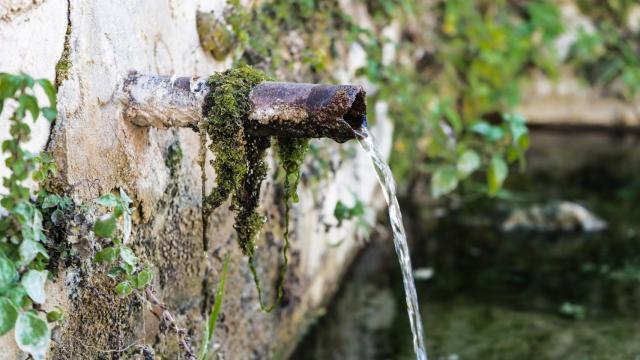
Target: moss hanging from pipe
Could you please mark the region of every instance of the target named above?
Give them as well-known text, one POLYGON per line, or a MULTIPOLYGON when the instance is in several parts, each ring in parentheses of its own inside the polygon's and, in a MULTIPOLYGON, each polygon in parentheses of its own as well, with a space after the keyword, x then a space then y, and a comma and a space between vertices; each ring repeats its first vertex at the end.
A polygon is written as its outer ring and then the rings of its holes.
POLYGON ((211 90, 206 99, 204 110, 208 121, 205 128, 211 140, 210 150, 216 155, 212 163, 217 176, 216 185, 211 194, 206 197, 202 208, 206 215, 224 203, 232 195, 232 208, 236 214, 234 227, 238 237, 238 242, 243 254, 249 257, 249 264, 258 292, 261 309, 268 312, 280 303, 283 296, 283 285, 288 262, 287 253, 289 245, 288 234, 289 200, 297 201, 296 189, 300 178, 300 169, 308 144, 308 139, 277 139, 277 151, 285 172, 284 186, 285 190, 285 224, 283 254, 283 261, 279 272, 280 282, 278 286, 276 302, 269 306, 264 305, 259 279, 254 263, 255 257, 255 241, 266 220, 257 210, 260 200, 260 187, 268 172, 268 167, 265 160, 266 149, 271 145, 271 138, 251 135, 244 131, 246 118, 251 108, 249 97, 252 87, 268 79, 264 74, 247 66, 213 74, 208 81, 211 90))

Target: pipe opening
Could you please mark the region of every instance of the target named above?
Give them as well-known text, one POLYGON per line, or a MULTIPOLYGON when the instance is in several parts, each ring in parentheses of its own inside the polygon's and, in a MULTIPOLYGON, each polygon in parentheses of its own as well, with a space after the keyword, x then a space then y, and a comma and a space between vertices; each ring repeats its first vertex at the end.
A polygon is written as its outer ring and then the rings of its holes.
POLYGON ((357 93, 353 102, 351 106, 343 117, 346 123, 352 128, 357 137, 362 137, 363 135, 362 129, 367 126, 366 107, 366 94, 364 90, 360 89, 357 93))

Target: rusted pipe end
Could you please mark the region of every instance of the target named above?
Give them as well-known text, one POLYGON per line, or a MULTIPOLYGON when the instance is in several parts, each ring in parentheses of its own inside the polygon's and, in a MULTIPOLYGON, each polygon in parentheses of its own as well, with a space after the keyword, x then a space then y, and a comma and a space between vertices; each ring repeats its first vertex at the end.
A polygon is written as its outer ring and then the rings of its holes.
POLYGON ((356 138, 356 133, 366 125, 366 93, 361 86, 345 85, 327 85, 296 83, 264 82, 254 87, 250 95, 252 109, 248 116, 247 126, 250 131, 262 135, 267 135, 317 138, 322 137, 327 137, 339 142, 344 142, 356 138))

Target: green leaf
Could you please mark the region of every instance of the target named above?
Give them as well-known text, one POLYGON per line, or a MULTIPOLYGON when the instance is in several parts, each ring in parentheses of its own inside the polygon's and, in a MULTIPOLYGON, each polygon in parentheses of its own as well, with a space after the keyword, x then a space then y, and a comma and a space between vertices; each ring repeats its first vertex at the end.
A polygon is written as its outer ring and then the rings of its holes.
POLYGON ((69 197, 65 195, 58 206, 62 209, 66 209, 70 208, 73 204, 73 200, 69 197))
POLYGON ((120 252, 120 256, 123 261, 127 264, 134 266, 138 263, 138 259, 134 253, 130 248, 126 247, 122 247, 120 252))
POLYGON ((118 266, 112 266, 114 267, 110 268, 107 274, 110 277, 115 279, 124 274, 125 274, 125 270, 118 266))
POLYGON ((340 201, 338 201, 335 206, 334 211, 334 215, 337 220, 341 221, 348 218, 349 214, 349 209, 345 204, 340 201))
POLYGON ((45 107, 41 109, 42 111, 43 116, 49 121, 51 122, 52 121, 57 117, 57 111, 53 108, 49 107, 45 107))
POLYGON ((146 270, 141 270, 137 276, 136 281, 136 288, 141 289, 143 288, 151 282, 152 278, 152 274, 150 271, 146 270))
POLYGON ((48 323, 59 321, 64 316, 64 312, 62 309, 58 308, 55 309, 47 313, 46 317, 48 323))
POLYGON ((228 253, 225 255, 221 277, 216 289, 214 306, 212 307, 207 324, 206 332, 206 336, 203 337, 201 349, 199 356, 199 360, 202 360, 207 358, 210 343, 213 339, 218 317, 220 312, 223 299, 225 284, 228 271, 228 267, 230 256, 228 253))
POLYGON ((455 167, 451 166, 445 166, 437 169, 433 175, 431 181, 431 187, 432 195, 436 198, 443 195, 448 194, 456 188, 458 184, 457 171, 455 167))
POLYGON ((481 160, 479 155, 475 151, 471 150, 465 150, 462 154, 458 159, 457 164, 457 169, 459 177, 463 179, 467 177, 476 170, 480 167, 481 160))
POLYGON ((24 108, 30 112, 32 116, 34 122, 36 121, 39 115, 39 109, 38 105, 37 100, 34 96, 25 94, 22 94, 18 99, 20 107, 24 108))
POLYGON ((35 259, 38 254, 40 254, 46 259, 50 259, 47 252, 43 245, 39 242, 34 241, 29 239, 23 239, 19 247, 19 251, 21 262, 24 264, 29 264, 35 259))
POLYGON ((135 266, 127 263, 122 263, 120 266, 128 276, 133 274, 135 270, 135 266))
POLYGON ((48 271, 29 270, 27 273, 22 276, 21 283, 23 287, 26 291, 29 296, 35 303, 42 304, 46 301, 45 285, 48 275, 48 271))
POLYGON ((0 100, 3 100, 7 98, 13 97, 19 86, 14 80, 13 82, 13 76, 9 74, 5 73, 0 73, 0 100))
POLYGON ((119 202, 113 209, 113 215, 116 219, 117 218, 121 217, 124 212, 125 214, 125 209, 122 203, 119 202))
POLYGON ((43 201, 42 208, 46 209, 48 208, 57 207, 63 199, 58 195, 56 194, 48 194, 43 201))
POLYGON ((119 190, 120 194, 120 198, 123 204, 125 204, 128 209, 128 205, 129 205, 133 202, 122 187, 119 190))
POLYGON ((489 190, 489 195, 495 195, 501 187, 508 174, 508 169, 507 165, 503 159, 498 156, 494 156, 491 160, 487 174, 487 178, 489 190))
POLYGON ((18 77, 22 81, 24 85, 32 89, 35 83, 33 78, 27 74, 23 72, 20 73, 20 74, 15 77, 18 77))
POLYGON ((32 222, 34 214, 34 207, 28 201, 21 200, 15 207, 12 212, 17 216, 18 220, 21 224, 26 224, 32 222))
POLYGON ((17 272, 14 264, 8 259, 0 254, 0 288, 4 288, 11 284, 11 282, 15 279, 17 272))
MULTIPOLYGON (((26 227, 29 231, 33 233, 32 239, 37 242, 43 239, 42 230, 42 214, 38 209, 34 208, 32 217, 31 217, 30 221, 26 222, 23 227, 23 235, 26 227)), ((46 250, 45 253, 46 255, 46 250)))
POLYGON ((6 290, 5 296, 11 300, 13 304, 15 304, 17 308, 21 308, 29 304, 30 302, 26 293, 26 292, 19 282, 5 289, 6 290))
POLYGON ((5 334, 14 327, 18 314, 18 310, 11 300, 5 297, 0 297, 0 336, 5 334))
POLYGON ((15 341, 20 349, 30 354, 36 360, 44 360, 49 345, 50 337, 50 330, 46 322, 34 313, 32 312, 21 312, 18 316, 15 326, 15 341))
POLYGON ((524 134, 520 136, 516 145, 518 149, 522 152, 528 149, 530 143, 530 139, 528 134, 524 134))
POLYGON ((358 198, 356 198, 354 206, 350 209, 350 217, 358 217, 363 216, 365 212, 365 208, 363 202, 358 198))
POLYGON ((50 81, 46 79, 38 79, 37 81, 40 86, 41 86, 45 93, 48 98, 50 106, 55 110, 56 104, 56 91, 54 87, 50 81))
POLYGON ((116 229, 116 218, 111 214, 107 214, 98 219, 95 223, 93 227, 93 231, 96 236, 103 237, 107 237, 107 238, 112 236, 116 229))
POLYGON ((133 289, 130 282, 128 281, 122 281, 124 282, 120 282, 116 287, 116 293, 124 297, 132 293, 133 289))
POLYGON ((116 196, 112 194, 108 194, 102 196, 95 201, 100 205, 111 208, 115 207, 118 203, 118 200, 116 196))
POLYGON ((526 119, 522 115, 515 113, 517 114, 504 114, 503 117, 509 124, 509 128, 511 133, 512 140, 512 144, 519 147, 519 143, 521 142, 521 138, 525 137, 528 133, 528 129, 526 125, 526 119))
POLYGON ((113 247, 108 247, 103 249, 96 254, 94 258, 94 262, 112 262, 116 260, 118 255, 117 250, 113 247))
POLYGON ((504 132, 502 128, 490 124, 484 121, 480 121, 470 126, 470 130, 479 134, 486 138, 488 140, 494 142, 500 140, 504 136, 504 132))

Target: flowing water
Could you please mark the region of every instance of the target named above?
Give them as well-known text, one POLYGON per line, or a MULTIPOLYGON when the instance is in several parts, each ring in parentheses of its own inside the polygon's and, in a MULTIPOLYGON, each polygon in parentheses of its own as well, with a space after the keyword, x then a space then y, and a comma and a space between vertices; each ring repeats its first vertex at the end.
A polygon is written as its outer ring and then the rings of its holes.
POLYGON ((361 146, 368 155, 374 167, 379 182, 382 188, 385 199, 388 205, 388 209, 389 217, 393 232, 395 249, 400 265, 402 273, 408 314, 413 336, 413 345, 417 360, 427 360, 427 354, 423 336, 422 323, 419 308, 417 294, 414 281, 412 268, 405 230, 403 225, 402 216, 396 194, 396 185, 391 171, 376 147, 373 141, 372 136, 364 126, 357 135, 361 146))

